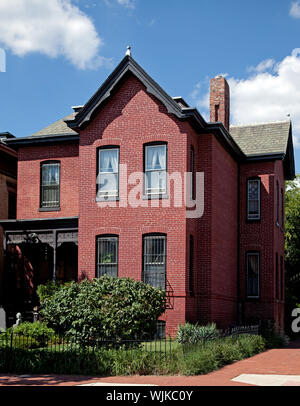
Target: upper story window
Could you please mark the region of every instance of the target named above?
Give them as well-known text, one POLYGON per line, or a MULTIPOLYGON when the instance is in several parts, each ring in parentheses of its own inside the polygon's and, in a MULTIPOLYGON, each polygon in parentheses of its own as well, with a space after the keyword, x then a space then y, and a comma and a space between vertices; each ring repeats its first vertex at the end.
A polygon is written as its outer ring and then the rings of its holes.
POLYGON ((247 219, 250 220, 259 220, 260 218, 260 179, 248 179, 247 184, 247 219))
POLYGON ((41 179, 40 208, 59 208, 60 204, 60 162, 54 161, 48 161, 41 164, 41 179))
POLYGON ((279 183, 277 180, 276 185, 276 225, 279 226, 279 183))
POLYGON ((97 188, 97 198, 115 197, 114 198, 119 196, 119 147, 104 147, 98 149, 98 165, 97 188))
POLYGON ((195 198, 195 178, 194 161, 194 149, 192 145, 190 152, 190 163, 191 181, 191 199, 194 200, 195 198))
POLYGON ((258 298, 259 296, 259 283, 260 263, 259 252, 248 252, 246 255, 246 259, 247 281, 247 297, 250 298, 258 298))
POLYGON ((147 283, 157 288, 166 289, 166 235, 145 235, 143 238, 143 267, 142 280, 147 283))
POLYGON ((144 151, 145 180, 145 195, 161 195, 166 194, 167 190, 166 180, 167 168, 167 144, 156 144, 154 145, 146 145, 144 151))
POLYGON ((100 277, 106 274, 106 275, 114 277, 118 277, 118 236, 112 235, 108 235, 102 236, 97 237, 96 244, 96 276, 100 277))

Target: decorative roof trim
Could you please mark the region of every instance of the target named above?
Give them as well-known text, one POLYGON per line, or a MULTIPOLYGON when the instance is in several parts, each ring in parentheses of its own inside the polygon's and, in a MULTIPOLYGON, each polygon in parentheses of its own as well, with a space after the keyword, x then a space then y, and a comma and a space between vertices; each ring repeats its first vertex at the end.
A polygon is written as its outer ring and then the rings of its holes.
MULTIPOLYGON (((128 73, 132 73, 134 75, 145 85, 147 92, 151 94, 161 101, 166 108, 168 112, 174 114, 177 118, 182 119, 188 118, 190 114, 184 114, 186 109, 182 109, 175 100, 168 95, 137 63, 131 56, 125 56, 121 62, 94 95, 90 99, 78 113, 74 119, 70 120, 65 120, 66 124, 73 130, 78 130, 84 128, 92 119, 103 103, 106 100, 111 97, 112 92, 115 88, 124 78, 128 73)), ((202 116, 198 113, 197 121, 202 128, 205 127, 206 123, 202 116)))

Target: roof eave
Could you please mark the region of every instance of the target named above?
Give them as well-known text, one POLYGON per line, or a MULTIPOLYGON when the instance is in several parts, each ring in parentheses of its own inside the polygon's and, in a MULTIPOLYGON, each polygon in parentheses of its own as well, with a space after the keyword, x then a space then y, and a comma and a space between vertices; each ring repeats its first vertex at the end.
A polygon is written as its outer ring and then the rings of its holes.
POLYGON ((44 135, 27 137, 17 138, 6 140, 6 144, 10 147, 14 149, 18 149, 19 147, 46 144, 52 144, 64 142, 78 142, 79 140, 79 136, 78 134, 70 133, 71 134, 66 134, 60 135, 62 134, 44 135))

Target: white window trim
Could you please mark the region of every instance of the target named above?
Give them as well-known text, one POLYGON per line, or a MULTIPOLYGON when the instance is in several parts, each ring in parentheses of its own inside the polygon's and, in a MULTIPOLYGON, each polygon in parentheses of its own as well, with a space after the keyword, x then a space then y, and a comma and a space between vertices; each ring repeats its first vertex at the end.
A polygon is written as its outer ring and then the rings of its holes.
POLYGON ((114 197, 114 198, 119 196, 119 148, 99 148, 98 151, 99 156, 98 157, 98 163, 99 169, 97 178, 98 184, 99 186, 100 182, 101 175, 110 174, 116 174, 117 176, 117 189, 114 191, 106 191, 101 193, 98 189, 97 194, 97 198, 114 197), (117 172, 101 172, 101 164, 100 160, 101 152, 104 151, 117 151, 118 167, 118 168, 117 172))
POLYGON ((149 196, 150 195, 165 195, 167 192, 167 148, 166 144, 162 143, 162 144, 157 143, 159 144, 151 145, 146 145, 145 148, 145 175, 144 179, 145 185, 145 195, 149 196), (157 147, 164 147, 165 153, 165 163, 166 161, 165 169, 147 169, 147 149, 150 148, 155 148, 157 147), (147 173, 150 172, 164 172, 166 177, 166 186, 164 190, 147 188, 147 173))

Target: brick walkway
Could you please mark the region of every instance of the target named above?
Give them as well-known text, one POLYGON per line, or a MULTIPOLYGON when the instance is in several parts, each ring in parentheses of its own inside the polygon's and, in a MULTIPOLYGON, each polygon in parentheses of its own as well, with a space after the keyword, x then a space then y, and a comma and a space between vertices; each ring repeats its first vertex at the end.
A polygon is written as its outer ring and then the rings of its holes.
POLYGON ((204 375, 188 377, 180 376, 133 376, 111 377, 104 378, 100 377, 91 377, 42 375, 38 376, 34 375, 30 376, 0 375, 0 386, 13 386, 17 385, 28 386, 70 386, 97 383, 97 382, 106 383, 139 384, 152 384, 160 386, 243 386, 247 384, 232 381, 232 379, 242 374, 257 374, 280 375, 299 375, 300 382, 300 342, 283 349, 273 349, 244 360, 225 367, 215 372, 204 375))

